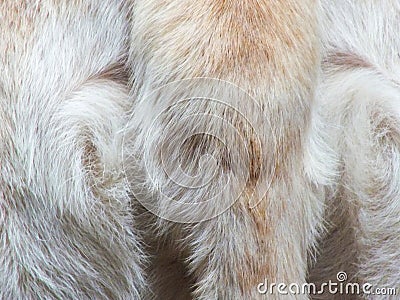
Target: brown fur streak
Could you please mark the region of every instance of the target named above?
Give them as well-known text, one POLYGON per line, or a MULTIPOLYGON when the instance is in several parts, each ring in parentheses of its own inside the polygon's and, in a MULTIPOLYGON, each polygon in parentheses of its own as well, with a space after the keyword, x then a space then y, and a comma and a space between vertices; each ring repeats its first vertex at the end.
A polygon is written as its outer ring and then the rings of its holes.
POLYGON ((323 65, 327 65, 341 68, 345 68, 347 70, 365 68, 374 68, 374 67, 370 62, 359 55, 350 51, 346 52, 338 50, 338 51, 331 52, 327 55, 323 61, 323 65))
POLYGON ((284 200, 275 205, 274 216, 271 216, 266 207, 271 205, 271 199, 266 195, 256 207, 250 207, 245 203, 238 202, 233 209, 236 215, 246 218, 250 218, 253 230, 248 233, 249 237, 253 242, 243 246, 243 256, 241 257, 242 263, 235 265, 234 273, 240 290, 243 295, 247 295, 260 281, 260 279, 267 278, 272 281, 277 279, 279 275, 277 268, 273 263, 279 258, 276 249, 277 244, 276 241, 274 224, 279 220, 284 213, 285 205, 284 200))
POLYGON ((129 79, 129 72, 125 59, 121 59, 120 61, 112 64, 108 66, 100 72, 91 77, 90 79, 99 80, 109 80, 117 83, 121 85, 122 86, 127 86, 129 79))

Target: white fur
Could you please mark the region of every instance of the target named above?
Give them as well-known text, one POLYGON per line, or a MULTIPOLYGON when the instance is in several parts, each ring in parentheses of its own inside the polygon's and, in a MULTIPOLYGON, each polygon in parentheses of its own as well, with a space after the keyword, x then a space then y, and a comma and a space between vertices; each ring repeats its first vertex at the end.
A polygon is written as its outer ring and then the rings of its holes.
MULTIPOLYGON (((11 299, 262 299, 256 284, 264 281, 302 284, 308 281, 320 283, 335 279, 337 271, 346 271, 353 282, 370 283, 377 287, 400 287, 399 216, 400 128, 399 89, 400 3, 394 0, 338 1, 240 1, 135 0, 132 7, 118 0, 95 1, 40 1, 4 0, 0 7, 0 299, 11 299), (152 258, 145 277, 142 264, 144 254, 152 258), (150 281, 150 291, 146 286, 146 275, 150 281)), ((310 295, 296 295, 295 299, 308 299, 310 295)), ((278 294, 267 298, 282 299, 278 294)), ((332 295, 318 295, 331 300, 332 295)))
POLYGON ((341 158, 341 179, 335 194, 327 203, 329 213, 326 217, 331 227, 325 241, 321 243, 322 253, 318 258, 316 268, 311 271, 311 279, 322 282, 334 277, 338 271, 347 271, 351 282, 369 283, 376 287, 400 288, 399 238, 399 209, 400 199, 399 186, 400 122, 399 55, 400 39, 398 35, 399 30, 400 2, 387 0, 385 1, 322 1, 324 14, 322 26, 324 53, 323 75, 318 98, 323 108, 323 116, 332 126, 326 133, 332 146, 341 158))
POLYGON ((142 250, 131 209, 127 186, 122 177, 122 131, 127 103, 127 92, 125 84, 114 79, 123 73, 116 65, 123 65, 128 35, 128 7, 119 1, 6 1, 0 3, 0 70, 0 134, 1 138, 0 157, 0 299, 137 299, 144 288, 144 277, 142 271, 142 250))

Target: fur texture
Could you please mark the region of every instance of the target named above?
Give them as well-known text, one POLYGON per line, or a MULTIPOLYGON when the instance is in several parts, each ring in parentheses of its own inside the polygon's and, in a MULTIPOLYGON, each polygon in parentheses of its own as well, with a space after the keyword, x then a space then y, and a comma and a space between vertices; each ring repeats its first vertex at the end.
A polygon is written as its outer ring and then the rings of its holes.
POLYGON ((134 223, 127 186, 123 180, 121 155, 124 115, 127 108, 127 90, 122 66, 125 58, 128 33, 128 7, 119 1, 57 1, 49 0, 35 1, 5 0, 0 3, 0 141, 0 299, 138 299, 144 284, 141 262, 142 253, 137 233, 132 230, 134 223))
POLYGON ((399 54, 400 42, 399 33, 400 2, 388 0, 378 2, 372 1, 322 1, 324 13, 322 27, 324 51, 323 77, 319 92, 324 117, 332 126, 326 134, 330 137, 332 146, 340 156, 341 172, 340 183, 331 201, 326 201, 330 212, 326 218, 330 224, 330 229, 321 246, 323 250, 317 261, 317 265, 311 272, 311 280, 323 282, 335 277, 338 271, 345 270, 352 282, 369 283, 376 287, 400 288, 399 239, 399 206, 400 202, 399 183, 399 150, 400 92, 399 54))
MULTIPOLYGON (((265 297, 256 293, 255 287, 264 277, 273 282, 304 283, 306 279, 317 284, 335 279, 339 271, 347 271, 351 282, 370 283, 375 287, 398 287, 398 181, 398 110, 396 106, 398 91, 398 2, 394 1, 304 1, 300 4, 294 1, 154 1, 137 1, 133 15, 131 57, 134 108, 131 135, 134 151, 133 187, 140 202, 160 218, 148 221, 159 224, 149 239, 158 238, 161 245, 170 244, 186 263, 193 282, 193 296, 198 299, 253 299, 265 297)), ((165 294, 165 284, 157 297, 165 294)), ((329 299, 334 296, 327 293, 321 296, 329 299)), ((276 294, 268 298, 282 298, 276 294)))
MULTIPOLYGON (((321 283, 335 279, 338 271, 346 271, 351 282, 370 283, 375 287, 400 287, 399 214, 400 131, 399 88, 400 4, 394 0, 339 1, 251 0, 168 0, 104 1, 86 0, 4 0, 0 7, 0 299, 282 299, 281 295, 260 295, 256 286, 265 280, 278 283, 321 283), (144 255, 150 259, 144 267, 144 255)), ((333 294, 319 295, 295 295, 292 299, 333 299, 333 294)))
MULTIPOLYGON (((318 136, 322 121, 312 122, 314 95, 320 63, 320 51, 318 23, 318 7, 314 1, 223 1, 147 1, 136 1, 133 14, 131 56, 134 109, 132 117, 133 163, 137 165, 136 175, 131 180, 137 199, 158 216, 156 233, 180 252, 194 281, 193 294, 197 299, 254 299, 266 297, 257 292, 257 284, 266 277, 273 281, 302 284, 306 282, 309 251, 313 249, 321 222, 324 194, 323 184, 331 181, 330 167, 331 154, 324 144, 318 136), (150 196, 143 194, 143 186, 148 188, 150 196)), ((307 294, 296 298, 306 300, 307 294)))

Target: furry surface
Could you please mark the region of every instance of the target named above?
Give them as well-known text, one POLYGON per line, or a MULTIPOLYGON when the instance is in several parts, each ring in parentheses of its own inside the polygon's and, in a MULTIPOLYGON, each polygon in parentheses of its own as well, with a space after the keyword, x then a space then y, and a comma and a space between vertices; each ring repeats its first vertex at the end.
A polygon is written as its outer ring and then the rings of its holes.
MULTIPOLYGON (((272 283, 322 283, 335 279, 338 271, 346 271, 350 281, 400 289, 399 214, 400 130, 399 89, 400 3, 394 0, 339 1, 251 0, 167 0, 105 1, 5 0, 0 5, 0 299, 281 299, 283 295, 260 295, 257 285, 267 279, 272 283)), ((320 295, 292 295, 291 299, 333 299, 333 294, 320 295)))
MULTIPOLYGON (((154 1, 137 1, 133 15, 131 57, 134 110, 131 124, 134 153, 133 186, 139 201, 159 217, 150 221, 158 226, 149 239, 159 238, 159 243, 171 245, 187 263, 187 269, 194 282, 192 295, 197 299, 253 299, 266 297, 256 293, 255 287, 264 277, 273 282, 304 283, 306 279, 317 284, 336 279, 337 272, 345 270, 349 275, 349 282, 370 283, 375 287, 398 287, 398 153, 398 69, 398 25, 399 13, 397 1, 303 1, 299 3, 292 1, 154 1)), ((323 297, 329 299, 334 296, 326 293, 323 297)), ((164 295, 165 285, 157 297, 164 295)), ((307 299, 308 295, 292 297, 307 299)), ((267 297, 281 299, 279 295, 267 297)))
POLYGON ((0 206, 0 299, 138 299, 144 283, 141 267, 141 248, 134 225, 127 188, 122 176, 121 158, 123 117, 127 107, 127 92, 121 67, 126 53, 128 8, 119 1, 33 1, 7 0, 0 3, 0 206))
POLYGON ((331 139, 331 144, 340 155, 342 173, 340 183, 332 201, 327 202, 330 213, 327 219, 332 225, 327 237, 322 243, 323 250, 315 269, 311 271, 311 280, 325 281, 336 276, 337 271, 346 270, 352 282, 369 283, 376 287, 400 288, 399 239, 399 208, 400 200, 399 185, 399 152, 400 90, 399 55, 400 41, 399 34, 400 2, 388 0, 385 1, 322 1, 324 13, 322 27, 324 49, 323 78, 318 97, 324 109, 323 115, 333 127, 327 132, 331 139))
MULTIPOLYGON (((329 168, 330 155, 318 133, 323 126, 321 119, 312 124, 312 110, 320 63, 320 48, 318 32, 318 6, 312 1, 174 1, 136 1, 133 14, 131 56, 134 107, 131 125, 134 150, 133 160, 138 166, 133 180, 133 188, 139 201, 158 216, 158 234, 180 252, 194 281, 193 296, 197 299, 254 299, 266 297, 257 292, 257 284, 265 278, 278 282, 306 283, 308 254, 313 248, 322 218, 324 193, 323 184, 334 180, 329 168), (143 185, 149 189, 150 197, 143 194, 143 185)), ((297 299, 306 299, 308 295, 297 295, 297 299)))

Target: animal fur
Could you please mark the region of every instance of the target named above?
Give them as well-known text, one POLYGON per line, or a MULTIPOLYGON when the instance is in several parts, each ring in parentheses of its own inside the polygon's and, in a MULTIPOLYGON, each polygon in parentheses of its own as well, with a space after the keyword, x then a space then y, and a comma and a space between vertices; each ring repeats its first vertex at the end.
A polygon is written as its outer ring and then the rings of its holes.
MULTIPOLYGON (((131 122, 137 175, 131 180, 139 201, 158 215, 159 234, 181 253, 187 264, 188 272, 194 279, 193 296, 199 299, 254 299, 266 297, 259 294, 256 287, 265 278, 278 282, 306 283, 308 253, 314 246, 322 222, 324 191, 322 184, 330 181, 329 163, 331 154, 317 138, 319 124, 311 125, 315 88, 318 81, 320 54, 318 19, 319 11, 315 1, 177 1, 138 0, 134 6, 130 58, 132 73, 132 98, 135 102, 131 122), (147 197, 141 193, 143 186, 147 186, 152 196, 147 197)), ((307 294, 296 298, 307 299, 307 294)))
MULTIPOLYGON (((397 81, 399 4, 395 1, 301 1, 136 1, 133 19, 130 63, 132 67, 132 98, 135 104, 131 125, 135 151, 133 185, 140 202, 160 218, 149 221, 158 225, 150 238, 159 237, 162 245, 171 245, 179 254, 194 282, 192 295, 197 299, 253 299, 266 297, 256 293, 255 286, 265 277, 272 282, 301 283, 308 281, 319 283, 335 280, 339 270, 349 273, 349 282, 370 283, 375 287, 399 287, 398 238, 398 110, 395 103, 399 94, 397 81), (144 195, 143 186, 147 186, 150 195, 144 195)), ((161 284, 158 297, 165 294, 166 286, 161 284)), ((309 295, 298 295, 291 298, 307 299, 309 295)), ((281 299, 280 294, 267 297, 281 299)), ((326 294, 321 296, 330 299, 333 295, 326 294)), ((155 267, 154 273, 159 275, 159 268, 155 267)))
MULTIPOLYGON (((323 9, 322 37, 323 43, 323 70, 322 83, 319 87, 318 98, 323 108, 323 116, 333 126, 325 134, 331 138, 330 144, 340 156, 341 175, 339 184, 332 201, 327 201, 328 210, 327 221, 331 223, 329 232, 321 244, 322 252, 315 267, 311 272, 311 280, 323 282, 333 278, 338 271, 346 271, 351 282, 369 283, 376 287, 396 288, 398 293, 400 287, 399 240, 399 223, 400 185, 399 178, 400 88, 399 57, 400 39, 397 33, 400 29, 400 2, 391 0, 379 1, 322 1, 323 9)), ((385 299, 397 299, 398 296, 386 297, 385 299)), ((327 295, 326 299, 333 299, 327 295)))
POLYGON ((5 0, 0 3, 0 214, 0 299, 138 299, 144 285, 140 241, 131 210, 128 188, 122 176, 122 160, 121 156, 123 117, 127 109, 128 97, 123 66, 127 51, 129 8, 120 1, 46 0, 39 1, 5 0))
MULTIPOLYGON (((337 271, 347 271, 352 282, 371 283, 375 287, 400 287, 399 236, 399 121, 399 31, 400 4, 394 0, 293 1, 249 0, 236 1, 144 0, 129 1, 107 0, 40 1, 4 0, 0 7, 0 299, 282 299, 280 295, 260 295, 256 286, 262 281, 303 284, 308 281, 319 284, 336 278, 337 271)), ((292 299, 308 299, 314 295, 295 295, 292 299)), ((317 297, 331 299, 333 295, 324 294, 317 297)))

